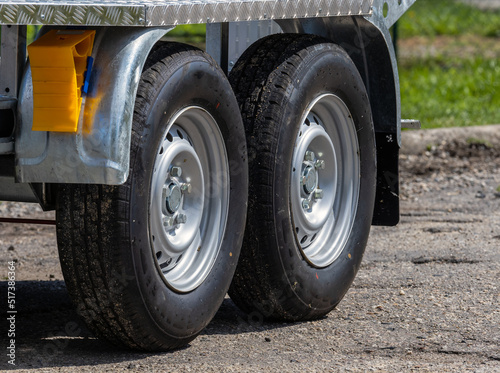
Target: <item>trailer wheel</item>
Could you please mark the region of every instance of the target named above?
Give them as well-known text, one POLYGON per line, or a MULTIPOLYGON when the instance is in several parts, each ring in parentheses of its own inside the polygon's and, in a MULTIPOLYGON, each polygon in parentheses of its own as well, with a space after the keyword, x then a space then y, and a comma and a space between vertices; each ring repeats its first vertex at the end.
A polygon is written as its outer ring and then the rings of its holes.
POLYGON ((261 39, 246 51, 231 72, 230 79, 238 99, 246 130, 249 153, 249 209, 242 253, 229 293, 234 302, 254 319, 267 318, 286 320, 306 320, 321 317, 333 309, 341 300, 350 286, 360 265, 368 237, 373 213, 376 184, 376 165, 374 132, 369 101, 363 82, 354 64, 343 49, 324 39, 310 35, 280 34, 261 39))
POLYGON ((119 345, 141 350, 166 350, 182 346, 192 340, 211 320, 225 297, 238 260, 245 225, 248 181, 244 130, 236 100, 226 77, 211 58, 200 50, 177 43, 166 43, 152 51, 141 78, 134 109, 130 172, 127 182, 120 186, 92 185, 63 185, 58 195, 57 230, 60 259, 68 290, 86 324, 97 335, 119 345))

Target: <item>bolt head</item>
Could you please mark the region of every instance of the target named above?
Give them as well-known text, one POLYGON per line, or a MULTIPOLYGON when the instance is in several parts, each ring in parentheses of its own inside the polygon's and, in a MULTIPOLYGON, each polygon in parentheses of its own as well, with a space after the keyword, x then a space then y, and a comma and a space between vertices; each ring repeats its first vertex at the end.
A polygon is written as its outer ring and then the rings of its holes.
POLYGON ((307 199, 303 199, 302 201, 302 205, 303 209, 308 210, 310 207, 310 201, 307 199))
POLYGON ((162 189, 162 200, 166 200, 170 194, 170 187, 169 189, 168 185, 164 185, 162 189))
POLYGON ((315 156, 314 152, 310 151, 306 151, 304 159, 307 161, 313 161, 315 160, 315 156))
POLYGON ((174 177, 180 177, 182 175, 182 171, 181 167, 179 167, 173 166, 170 171, 170 175, 174 177))
POLYGON ((167 228, 173 226, 174 222, 173 218, 171 217, 167 217, 163 219, 163 226, 167 228))
POLYGON ((315 168, 318 169, 325 169, 325 161, 323 160, 316 160, 315 164, 315 168))
POLYGON ((185 193, 190 194, 192 190, 192 187, 190 183, 184 183, 180 186, 182 194, 183 193, 185 193))
POLYGON ((322 189, 316 189, 314 193, 315 200, 316 199, 322 199, 324 195, 324 193, 322 189))
POLYGON ((187 216, 184 214, 178 214, 175 219, 175 223, 178 224, 182 224, 186 223, 187 220, 187 216))

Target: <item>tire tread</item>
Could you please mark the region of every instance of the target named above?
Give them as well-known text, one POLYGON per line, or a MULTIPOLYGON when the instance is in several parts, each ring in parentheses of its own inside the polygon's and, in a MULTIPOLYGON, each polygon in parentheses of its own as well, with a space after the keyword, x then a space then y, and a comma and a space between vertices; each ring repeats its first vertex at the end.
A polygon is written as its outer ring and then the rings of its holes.
POLYGON ((268 250, 275 250, 275 244, 272 240, 274 227, 273 201, 274 197, 273 182, 276 157, 275 153, 281 130, 279 119, 286 96, 286 87, 290 85, 293 72, 302 60, 301 53, 307 53, 307 49, 325 40, 312 35, 294 34, 277 34, 261 39, 252 45, 242 56, 239 62, 233 69, 229 77, 237 98, 245 125, 248 144, 250 185, 249 190, 249 207, 247 221, 247 228, 239 264, 229 292, 232 299, 240 308, 249 313, 256 311, 264 314, 265 318, 295 321, 299 319, 316 318, 314 312, 305 317, 302 312, 298 312, 293 302, 284 302, 272 291, 273 283, 269 276, 270 269, 261 252, 268 250), (269 310, 262 309, 263 304, 269 304, 269 310), (258 232, 254 231, 258 225, 262 227, 258 232), (271 91, 267 87, 275 87, 271 91))
MULTIPOLYGON (((237 98, 245 126, 249 156, 249 205, 245 237, 238 267, 229 291, 232 300, 244 311, 251 314, 256 312, 264 318, 291 321, 316 319, 323 316, 337 305, 331 304, 322 308, 313 308, 310 304, 306 304, 293 293, 293 285, 289 283, 282 265, 270 260, 271 252, 287 249, 277 247, 276 228, 283 223, 275 220, 276 212, 274 187, 276 166, 280 159, 278 148, 282 132, 288 130, 283 123, 283 115, 291 89, 296 89, 299 83, 293 81, 315 52, 321 53, 327 49, 351 66, 355 66, 341 48, 330 41, 314 35, 300 34, 275 34, 259 40, 250 47, 241 57, 231 72, 229 79, 237 98), (281 285, 277 284, 277 276, 282 276, 278 281, 281 285)), ((296 255, 290 248, 290 255, 296 255)))
MULTIPOLYGON (((67 288, 71 298, 77 307, 77 311, 91 331, 98 336, 120 347, 142 350, 161 350, 174 349, 184 345, 197 336, 185 339, 157 340, 141 324, 141 316, 135 311, 140 300, 123 290, 128 281, 137 281, 123 272, 124 265, 122 253, 130 244, 130 177, 125 184, 118 186, 96 185, 62 185, 59 190, 57 208, 57 232, 59 256, 67 288)), ((137 91, 131 139, 130 174, 133 170, 140 141, 140 132, 162 78, 168 76, 172 61, 180 62, 195 57, 205 60, 209 57, 197 48, 178 43, 157 43, 146 62, 137 91)))

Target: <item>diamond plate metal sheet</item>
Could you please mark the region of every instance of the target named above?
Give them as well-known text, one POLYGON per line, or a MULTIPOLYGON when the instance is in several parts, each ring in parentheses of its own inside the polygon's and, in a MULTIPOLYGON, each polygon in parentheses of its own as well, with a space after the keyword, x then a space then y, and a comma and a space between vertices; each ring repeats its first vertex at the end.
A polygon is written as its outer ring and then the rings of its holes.
POLYGON ((272 19, 306 18, 322 16, 353 15, 371 15, 373 0, 274 0, 234 1, 206 0, 204 1, 184 1, 168 2, 156 1, 154 5, 146 7, 146 18, 147 26, 154 26, 173 25, 191 23, 201 23, 247 21, 272 19))
POLYGON ((67 0, 63 1, 57 0, 47 1, 33 0, 29 1, 25 0, 9 1, 0 3, 0 24, 23 24, 46 25, 94 25, 98 26, 111 25, 128 26, 141 25, 145 25, 145 8, 144 4, 124 1, 94 1, 84 0, 77 1, 67 0))
POLYGON ((19 0, 17 1, 1 1, 0 6, 0 24, 34 24, 57 25, 97 25, 138 26, 162 26, 195 23, 228 22, 273 19, 303 18, 348 15, 371 15, 374 0, 241 0, 237 1, 221 0, 134 0, 130 1, 114 0, 102 0, 98 1, 84 0, 19 0))

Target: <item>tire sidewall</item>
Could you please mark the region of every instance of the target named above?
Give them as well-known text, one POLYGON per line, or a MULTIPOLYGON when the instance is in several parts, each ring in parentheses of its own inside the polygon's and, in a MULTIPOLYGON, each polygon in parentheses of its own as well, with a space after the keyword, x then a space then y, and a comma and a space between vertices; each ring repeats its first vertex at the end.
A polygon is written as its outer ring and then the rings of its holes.
POLYGON ((131 251, 130 264, 134 269, 138 288, 145 310, 142 323, 154 333, 158 333, 181 339, 190 339, 197 334, 210 322, 220 305, 227 291, 238 260, 246 215, 247 184, 246 149, 243 126, 237 104, 230 86, 222 72, 209 58, 199 54, 190 56, 185 60, 174 60, 174 66, 169 67, 169 75, 153 100, 144 124, 134 123, 134 127, 138 132, 139 140, 135 151, 129 184, 131 197, 130 220, 131 251), (230 190, 227 223, 219 253, 211 270, 204 282, 200 286, 188 293, 179 293, 168 287, 157 266, 150 240, 149 223, 149 213, 151 184, 157 151, 166 134, 167 124, 180 110, 190 106, 198 106, 210 113, 217 123, 225 143, 230 175, 230 190))
POLYGON ((293 87, 283 114, 284 125, 281 129, 276 156, 276 164, 274 172, 274 184, 275 238, 278 249, 272 259, 281 263, 283 272, 272 282, 283 284, 281 297, 289 298, 294 297, 309 308, 311 313, 323 314, 338 304, 349 288, 360 265, 370 229, 375 196, 375 182, 376 170, 374 133, 369 101, 362 81, 353 63, 342 49, 332 44, 320 44, 314 46, 292 78, 293 87), (343 250, 335 261, 325 268, 316 268, 309 264, 303 257, 295 235, 290 201, 291 169, 294 147, 289 145, 295 143, 301 123, 300 122, 312 101, 321 95, 331 93, 339 97, 347 106, 355 123, 360 153, 360 192, 356 214, 351 232, 343 250))

